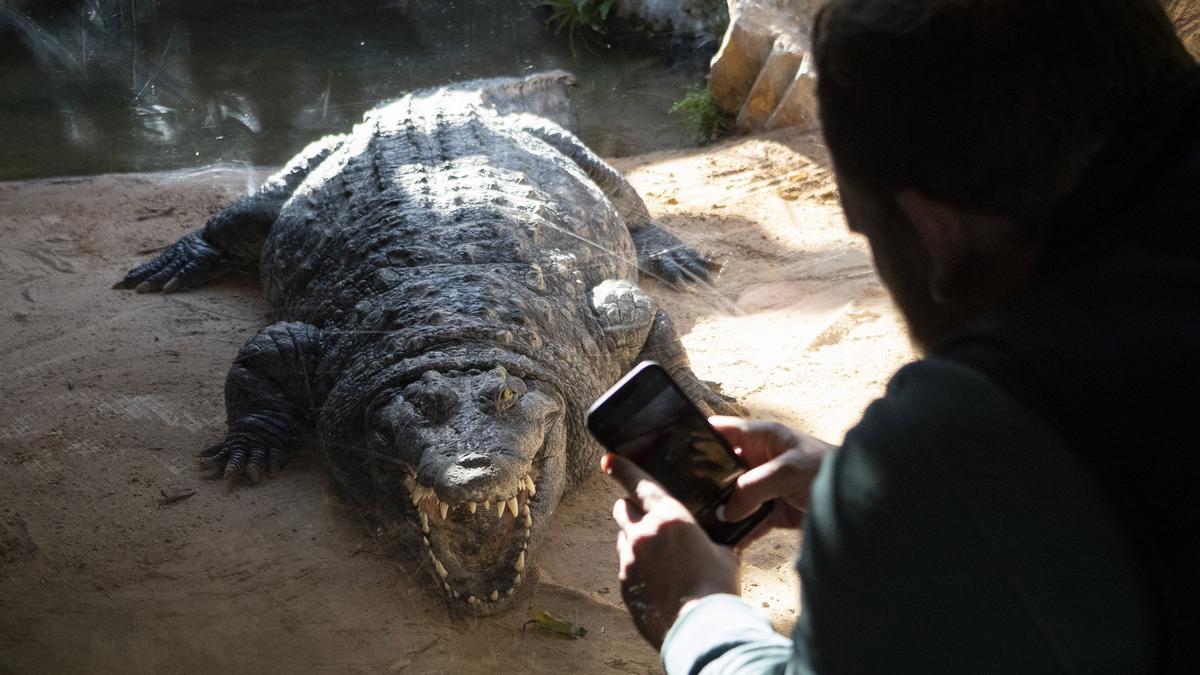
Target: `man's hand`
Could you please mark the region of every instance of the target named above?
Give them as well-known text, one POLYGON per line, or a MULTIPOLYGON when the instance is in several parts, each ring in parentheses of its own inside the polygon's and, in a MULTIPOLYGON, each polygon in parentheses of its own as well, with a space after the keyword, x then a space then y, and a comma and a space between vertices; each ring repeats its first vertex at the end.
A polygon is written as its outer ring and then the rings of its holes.
POLYGON ((751 469, 738 478, 736 487, 724 509, 725 521, 735 522, 750 516, 766 501, 776 499, 775 507, 759 526, 739 543, 739 549, 776 527, 799 528, 808 509, 812 483, 826 454, 836 448, 832 445, 792 430, 776 422, 757 421, 734 417, 715 416, 708 419, 714 428, 725 437, 751 469))
POLYGON ((619 576, 623 599, 641 635, 656 649, 660 648, 666 634, 688 602, 708 595, 720 593, 737 594, 739 561, 731 550, 713 543, 682 504, 668 494, 664 488, 633 463, 619 456, 607 454, 600 466, 626 489, 630 496, 614 503, 613 516, 620 527, 617 544, 620 564, 619 576))

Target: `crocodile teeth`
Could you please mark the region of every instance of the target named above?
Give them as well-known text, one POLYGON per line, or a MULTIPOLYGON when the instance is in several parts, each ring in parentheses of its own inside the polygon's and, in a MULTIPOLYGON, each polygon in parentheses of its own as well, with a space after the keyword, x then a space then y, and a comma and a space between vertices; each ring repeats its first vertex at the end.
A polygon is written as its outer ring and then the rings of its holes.
POLYGON ((525 552, 523 549, 519 554, 515 564, 515 569, 519 572, 523 571, 525 566, 525 552))
POLYGON ((518 514, 518 500, 514 497, 510 497, 506 503, 509 510, 512 514, 515 519, 518 514))
POLYGON ((468 597, 468 603, 473 605, 478 603, 480 601, 473 595, 472 595, 468 597))
POLYGON ((514 593, 515 589, 514 587, 509 587, 505 592, 506 596, 510 596, 514 593))
POLYGON ((441 562, 435 559, 434 562, 435 568, 440 577, 444 578, 443 579, 448 577, 448 572, 444 566, 441 562))
POLYGON ((530 514, 527 509, 524 515, 524 526, 526 530, 530 529, 532 525, 532 521, 531 512, 530 514))
POLYGON ((476 502, 470 500, 467 505, 470 513, 473 514, 476 512, 477 506, 476 502))
POLYGON ((423 511, 419 512, 422 532, 427 535, 430 531, 428 521, 428 517, 423 511))
POLYGON ((497 505, 498 506, 497 515, 498 518, 502 518, 506 508, 506 504, 504 501, 500 501, 497 505))
POLYGON ((492 503, 490 499, 485 499, 484 503, 484 507, 486 511, 491 509, 492 503))
POLYGON ((449 508, 449 504, 445 502, 441 502, 439 507, 441 518, 445 520, 447 516, 449 508))
POLYGON ((536 495, 536 487, 534 482, 531 477, 526 477, 526 487, 531 497, 536 495))
POLYGON ((490 596, 489 595, 491 601, 497 601, 499 597, 499 593, 497 590, 493 590, 493 591, 490 596))

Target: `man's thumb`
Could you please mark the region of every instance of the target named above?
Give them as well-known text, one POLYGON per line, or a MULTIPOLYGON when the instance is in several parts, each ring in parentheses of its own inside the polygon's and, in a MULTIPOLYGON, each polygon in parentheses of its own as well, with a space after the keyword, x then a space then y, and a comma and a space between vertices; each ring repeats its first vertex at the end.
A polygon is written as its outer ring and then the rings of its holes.
POLYGON ((727 522, 736 522, 751 516, 764 502, 779 496, 779 491, 774 489, 772 479, 775 475, 777 461, 774 460, 748 471, 738 478, 736 487, 725 506, 723 519, 727 522))
POLYGON ((647 473, 631 461, 625 458, 608 452, 602 459, 601 468, 623 487, 635 503, 644 510, 648 510, 654 502, 666 494, 664 489, 647 473))

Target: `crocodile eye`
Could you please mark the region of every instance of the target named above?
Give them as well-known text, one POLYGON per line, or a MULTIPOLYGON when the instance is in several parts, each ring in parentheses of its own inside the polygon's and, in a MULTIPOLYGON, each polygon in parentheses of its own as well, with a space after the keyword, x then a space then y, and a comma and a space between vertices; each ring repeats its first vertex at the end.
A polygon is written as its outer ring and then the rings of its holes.
POLYGON ((520 394, 510 386, 506 384, 499 388, 499 391, 494 394, 494 405, 497 411, 506 411, 513 407, 520 394))
POLYGON ((513 377, 509 377, 493 391, 492 399, 497 410, 504 411, 509 409, 516 405, 518 400, 526 393, 527 387, 523 381, 518 378, 513 377))

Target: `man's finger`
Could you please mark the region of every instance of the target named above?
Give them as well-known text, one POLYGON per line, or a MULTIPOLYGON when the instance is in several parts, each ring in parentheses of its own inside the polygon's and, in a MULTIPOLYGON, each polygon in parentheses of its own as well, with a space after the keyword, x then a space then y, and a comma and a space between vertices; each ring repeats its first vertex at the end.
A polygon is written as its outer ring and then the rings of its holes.
POLYGON ((740 456, 752 467, 762 465, 798 443, 800 439, 791 429, 777 422, 733 417, 714 416, 709 418, 710 424, 736 448, 741 448, 740 456))
POLYGON ((799 476, 788 463, 786 456, 781 455, 747 472, 738 478, 736 487, 726 504, 725 513, 726 521, 737 522, 751 515, 765 502, 771 499, 788 496, 802 488, 798 483, 799 476))
POLYGON ((614 503, 612 515, 620 528, 624 530, 643 517, 644 513, 639 509, 637 505, 627 498, 623 498, 618 500, 614 503))
POLYGON ((617 544, 618 560, 620 564, 619 571, 619 577, 623 580, 626 574, 625 569, 634 558, 632 546, 628 537, 623 531, 619 531, 617 537, 617 544))
POLYGON ((652 477, 631 461, 608 452, 602 460, 602 468, 620 484, 624 487, 635 505, 643 511, 648 511, 663 498, 669 498, 668 494, 652 477))
POLYGON ((745 440, 745 435, 749 427, 749 420, 742 417, 715 415, 708 418, 709 423, 734 447, 743 447, 745 440))

